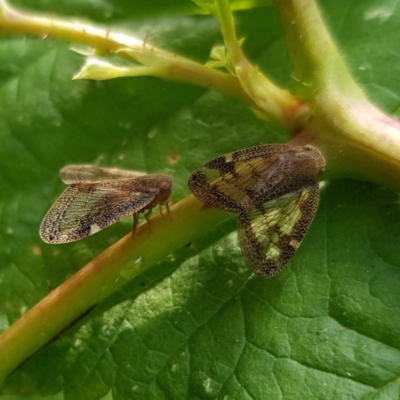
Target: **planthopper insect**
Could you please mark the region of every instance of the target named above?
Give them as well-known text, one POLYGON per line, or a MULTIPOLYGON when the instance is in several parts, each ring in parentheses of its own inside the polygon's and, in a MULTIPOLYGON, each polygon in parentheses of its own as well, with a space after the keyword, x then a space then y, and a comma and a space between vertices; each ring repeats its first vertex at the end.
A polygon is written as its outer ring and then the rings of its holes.
POLYGON ((273 277, 283 269, 297 250, 315 215, 319 200, 319 191, 318 176, 325 170, 325 161, 320 151, 310 145, 302 146, 292 146, 283 144, 259 145, 258 146, 237 151, 215 159, 204 164, 194 171, 188 182, 191 191, 201 201, 207 205, 227 212, 238 213, 238 235, 242 252, 254 273, 263 278, 273 277))
POLYGON ((168 202, 174 181, 171 176, 158 174, 145 174, 140 172, 123 170, 112 168, 104 168, 88 165, 69 165, 60 170, 60 176, 63 182, 70 185, 57 200, 44 217, 40 229, 40 236, 44 242, 52 244, 66 243, 82 239, 99 231, 129 215, 133 215, 133 230, 134 234, 138 221, 139 212, 143 212, 147 222, 150 224, 150 218, 151 210, 158 205, 162 216, 162 206, 165 205, 169 214, 168 202))

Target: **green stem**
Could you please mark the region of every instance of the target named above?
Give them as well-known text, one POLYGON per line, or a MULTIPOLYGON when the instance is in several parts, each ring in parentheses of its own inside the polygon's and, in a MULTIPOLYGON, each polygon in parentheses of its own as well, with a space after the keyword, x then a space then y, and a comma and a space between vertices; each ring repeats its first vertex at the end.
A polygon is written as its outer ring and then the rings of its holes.
POLYGON ((191 195, 172 206, 170 216, 164 212, 163 216, 158 215, 152 219, 152 225, 145 224, 138 228, 134 236, 130 233, 110 247, 89 263, 30 310, 0 335, 0 352, 1 356, 0 371, 0 386, 6 377, 25 360, 50 341, 60 332, 92 307, 104 299, 132 279, 168 255, 189 243, 198 236, 199 232, 206 233, 234 215, 207 208, 191 195))
POLYGON ((326 27, 315 0, 274 0, 280 15, 294 69, 294 76, 299 83, 298 90, 301 96, 309 100, 311 107, 307 115, 297 120, 295 126, 297 137, 291 144, 300 144, 302 140, 317 145, 322 151, 327 162, 327 170, 331 177, 344 177, 372 181, 390 186, 396 190, 400 189, 399 179, 400 171, 400 124, 382 112, 369 102, 362 90, 358 87, 348 70, 326 27))
POLYGON ((274 0, 281 18, 293 68, 292 76, 300 83, 299 88, 304 90, 302 94, 307 93, 312 95, 317 91, 321 91, 327 88, 332 88, 360 100, 365 99, 362 91, 357 85, 347 68, 341 55, 328 31, 318 8, 316 1, 312 0, 274 0))
POLYGON ((258 68, 253 66, 244 55, 239 42, 236 37, 233 17, 230 8, 228 0, 216 0, 216 9, 215 13, 219 21, 225 44, 236 74, 245 92, 252 98, 254 102, 262 112, 261 118, 273 121, 290 130, 294 116, 298 114, 299 110, 304 113, 308 107, 303 108, 304 102, 293 96, 286 90, 281 89, 275 85, 263 74, 259 72, 258 68))
MULTIPOLYGON (((190 83, 210 89, 215 90, 249 104, 261 118, 277 122, 284 126, 290 126, 293 112, 301 103, 286 90, 281 90, 261 74, 251 65, 243 54, 235 35, 233 18, 229 8, 229 2, 225 0, 218 1, 218 7, 217 11, 226 45, 232 56, 237 75, 235 76, 213 69, 155 47, 128 35, 119 33, 106 28, 44 15, 22 12, 11 7, 3 0, 0 3, 0 32, 11 33, 30 34, 45 38, 50 37, 84 44, 93 47, 100 53, 110 52, 126 54, 148 67, 146 71, 153 76, 168 80, 190 83)), ((130 76, 145 71, 132 68, 130 76)), ((77 78, 85 77, 84 73, 75 77, 77 78)))
POLYGON ((236 36, 234 22, 232 13, 229 5, 229 1, 223 0, 217 0, 216 4, 217 10, 217 16, 222 34, 224 39, 225 46, 231 54, 231 57, 234 64, 237 64, 247 60, 245 58, 236 36))
POLYGON ((119 33, 108 28, 91 25, 85 22, 81 23, 46 15, 22 12, 11 7, 3 0, 0 4, 0 33, 16 33, 24 35, 33 35, 44 38, 54 38, 83 44, 93 47, 101 53, 112 52, 126 52, 130 48, 132 57, 150 67, 157 67, 151 69, 152 75, 163 79, 190 83, 223 93, 246 103, 253 107, 258 108, 254 102, 242 88, 237 78, 226 73, 210 68, 174 54, 160 49, 126 34, 119 33))

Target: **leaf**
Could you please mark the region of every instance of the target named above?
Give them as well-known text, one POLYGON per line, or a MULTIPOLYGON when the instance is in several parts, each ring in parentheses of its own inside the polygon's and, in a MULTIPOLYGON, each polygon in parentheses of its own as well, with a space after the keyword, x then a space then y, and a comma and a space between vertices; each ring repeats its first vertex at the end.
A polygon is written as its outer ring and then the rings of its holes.
MULTIPOLYGON (((200 234, 194 245, 196 252, 184 247, 103 302, 20 367, 7 381, 6 392, 53 394, 63 390, 66 399, 99 399, 112 390, 114 399, 145 398, 209 399, 213 398, 390 399, 399 397, 400 261, 398 254, 400 212, 398 195, 367 183, 345 181, 328 183, 321 193, 321 202, 315 219, 297 254, 282 273, 267 282, 252 275, 245 264, 238 245, 234 219, 207 236, 200 234)), ((53 247, 42 243, 37 232, 44 214, 65 187, 57 175, 61 167, 70 163, 87 163, 174 175, 173 199, 178 200, 189 193, 186 182, 191 172, 206 161, 226 153, 262 143, 285 142, 284 132, 255 118, 245 105, 199 88, 147 78, 131 78, 102 82, 70 81, 83 62, 82 57, 70 51, 67 44, 55 41, 10 36, 0 38, 0 92, 2 103, 0 114, 0 186, 1 223, 0 238, 0 326, 2 331, 48 293, 47 280, 54 289, 96 255, 131 229, 131 220, 114 225, 84 241, 53 247)), ((400 83, 396 76, 398 51, 399 11, 378 0, 351 3, 342 1, 321 3, 326 18, 349 65, 368 95, 387 111, 396 112, 399 101, 400 83)), ((117 2, 87 7, 81 2, 52 2, 35 2, 34 6, 55 13, 74 13, 104 21, 111 9, 109 20, 158 45, 205 62, 210 48, 221 41, 216 22, 209 16, 189 15, 194 4, 183 2, 159 7, 159 2, 140 10, 141 2, 117 2), (137 6, 136 20, 131 18, 137 6)), ((244 47, 251 60, 282 86, 295 88, 275 10, 269 7, 235 13, 240 37, 245 37, 244 47)))

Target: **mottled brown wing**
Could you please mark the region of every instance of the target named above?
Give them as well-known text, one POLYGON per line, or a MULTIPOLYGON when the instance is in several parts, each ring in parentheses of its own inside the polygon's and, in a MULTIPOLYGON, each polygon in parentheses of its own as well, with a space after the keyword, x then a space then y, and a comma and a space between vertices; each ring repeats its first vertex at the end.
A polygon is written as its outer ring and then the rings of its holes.
POLYGON ((146 175, 145 173, 115 168, 104 168, 92 165, 78 164, 72 164, 61 168, 60 175, 62 181, 67 184, 84 183, 92 183, 109 180, 121 180, 132 179, 137 177, 146 175))
POLYGON ((40 230, 40 235, 43 241, 53 244, 67 243, 81 239, 97 232, 125 217, 140 211, 152 202, 160 191, 157 187, 149 187, 136 180, 126 180, 122 181, 107 181, 96 183, 84 183, 74 184, 68 187, 58 199, 43 219, 40 230))
POLYGON ((275 188, 279 188, 281 183, 286 177, 285 170, 290 168, 290 160, 294 147, 282 144, 262 145, 238 151, 215 159, 204 164, 194 171, 188 182, 190 190, 199 200, 208 205, 229 212, 239 212, 252 207, 259 199, 263 199, 266 192, 270 198, 278 197, 281 193, 274 194, 275 188))
POLYGON ((238 221, 238 233, 242 252, 253 272, 263 278, 269 278, 280 272, 287 264, 299 246, 313 219, 319 202, 319 185, 315 184, 266 203, 262 209, 254 209, 240 213, 238 221))

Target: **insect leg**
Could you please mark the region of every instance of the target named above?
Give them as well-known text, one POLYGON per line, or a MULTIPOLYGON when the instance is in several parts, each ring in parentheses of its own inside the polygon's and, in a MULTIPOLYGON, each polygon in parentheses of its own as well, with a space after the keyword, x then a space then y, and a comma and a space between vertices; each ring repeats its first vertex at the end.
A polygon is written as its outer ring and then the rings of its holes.
POLYGON ((137 212, 133 214, 133 222, 132 235, 134 235, 138 222, 139 214, 138 212, 137 212))
POLYGON ((161 216, 163 216, 162 206, 165 205, 167 210, 167 213, 170 214, 170 210, 169 206, 168 201, 164 203, 160 203, 159 206, 159 211, 161 216))
POLYGON ((144 213, 144 216, 148 224, 151 225, 150 215, 151 215, 152 208, 149 208, 147 212, 144 213))

